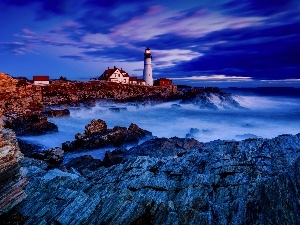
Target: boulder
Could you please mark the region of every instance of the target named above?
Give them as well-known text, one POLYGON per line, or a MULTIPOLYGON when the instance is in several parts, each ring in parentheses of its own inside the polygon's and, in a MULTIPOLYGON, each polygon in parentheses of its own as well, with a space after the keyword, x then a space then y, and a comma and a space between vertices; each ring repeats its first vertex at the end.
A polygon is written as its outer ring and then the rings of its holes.
POLYGON ((91 121, 91 123, 85 126, 85 131, 84 133, 88 136, 92 136, 92 135, 101 133, 106 131, 107 129, 107 127, 106 122, 100 119, 95 119, 91 121))

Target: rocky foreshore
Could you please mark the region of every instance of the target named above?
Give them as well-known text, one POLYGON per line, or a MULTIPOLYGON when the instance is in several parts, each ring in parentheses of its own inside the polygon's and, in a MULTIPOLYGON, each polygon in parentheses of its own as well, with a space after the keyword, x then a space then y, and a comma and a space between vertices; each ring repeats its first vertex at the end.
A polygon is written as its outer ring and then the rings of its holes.
POLYGON ((207 143, 201 143, 193 139, 177 138, 160 138, 152 139, 127 151, 120 149, 106 154, 104 160, 95 160, 88 156, 82 156, 69 162, 61 170, 57 169, 46 170, 45 164, 38 160, 27 158, 22 162, 22 166, 28 169, 27 175, 30 183, 25 190, 28 197, 16 206, 12 212, 4 215, 0 219, 4 222, 17 217, 21 217, 25 224, 300 224, 299 202, 300 194, 300 134, 297 135, 281 135, 272 139, 253 138, 242 141, 226 141, 218 140, 207 143))

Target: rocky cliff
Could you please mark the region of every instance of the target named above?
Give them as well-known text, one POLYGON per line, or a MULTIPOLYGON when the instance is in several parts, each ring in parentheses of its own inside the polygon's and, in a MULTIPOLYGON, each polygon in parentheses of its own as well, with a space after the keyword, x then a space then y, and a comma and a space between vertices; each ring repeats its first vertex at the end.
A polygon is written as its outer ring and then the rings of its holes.
POLYGON ((69 106, 84 104, 88 106, 93 106, 95 101, 101 99, 111 99, 117 101, 137 101, 141 102, 148 101, 153 101, 157 102, 176 99, 179 99, 179 92, 175 89, 171 87, 154 87, 134 85, 127 85, 109 82, 93 81, 86 82, 62 80, 53 80, 50 85, 42 86, 33 85, 33 84, 21 78, 15 79, 8 75, 0 72, 0 108, 6 113, 32 111, 39 112, 44 110, 46 106, 60 105, 69 106))
POLYGON ((24 199, 26 195, 23 189, 28 182, 23 169, 19 167, 19 162, 23 159, 23 155, 20 151, 17 141, 16 137, 13 131, 8 129, 4 129, 2 125, 4 123, 0 117, 0 215, 7 211, 24 199))
POLYGON ((88 169, 81 167, 79 159, 67 172, 56 169, 47 171, 38 162, 27 159, 23 162, 27 168, 31 183, 25 188, 29 196, 16 207, 15 211, 21 214, 26 220, 26 224, 300 224, 300 218, 300 157, 300 134, 297 135, 282 135, 272 139, 250 139, 242 141, 223 141, 219 140, 207 143, 200 143, 196 140, 175 138, 165 139, 153 139, 127 151, 120 150, 110 153, 111 158, 116 157, 120 158, 111 166, 104 167, 98 162, 88 169))

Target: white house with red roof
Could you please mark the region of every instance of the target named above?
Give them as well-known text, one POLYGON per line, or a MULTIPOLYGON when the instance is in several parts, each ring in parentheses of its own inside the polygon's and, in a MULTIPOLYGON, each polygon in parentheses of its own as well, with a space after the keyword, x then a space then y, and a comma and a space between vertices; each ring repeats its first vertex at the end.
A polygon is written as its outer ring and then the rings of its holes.
POLYGON ((114 68, 109 68, 105 70, 103 74, 99 77, 99 80, 103 80, 108 81, 125 84, 129 84, 129 74, 122 69, 123 68, 119 69, 114 66, 114 68))
POLYGON ((126 84, 145 85, 145 80, 141 79, 137 79, 137 77, 130 77, 128 73, 121 68, 122 69, 119 69, 114 66, 114 68, 110 68, 108 67, 99 78, 99 80, 114 82, 119 83, 126 84))
POLYGON ((34 85, 49 85, 50 83, 50 81, 49 76, 33 76, 33 81, 34 85))

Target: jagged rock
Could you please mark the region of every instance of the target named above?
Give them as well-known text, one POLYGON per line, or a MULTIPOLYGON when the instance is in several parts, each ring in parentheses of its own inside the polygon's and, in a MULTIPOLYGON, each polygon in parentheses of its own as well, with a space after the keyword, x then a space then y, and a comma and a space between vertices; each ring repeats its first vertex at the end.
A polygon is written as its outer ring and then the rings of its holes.
POLYGON ((28 182, 26 174, 22 174, 19 166, 19 162, 23 159, 23 154, 20 152, 15 134, 12 130, 6 129, 3 128, 3 122, 0 117, 0 215, 7 211, 20 202, 27 196, 23 189, 28 182))
POLYGON ((89 136, 96 134, 103 133, 101 132, 106 132, 107 128, 106 122, 100 119, 95 119, 91 121, 91 123, 85 126, 85 134, 89 136))
POLYGON ((126 160, 114 163, 108 167, 101 166, 91 171, 86 170, 81 174, 60 172, 56 170, 52 170, 38 176, 29 170, 28 175, 33 182, 25 188, 29 196, 16 207, 16 212, 26 219, 26 224, 46 223, 75 224, 242 224, 300 224, 299 201, 300 187, 300 142, 300 135, 282 135, 272 139, 249 139, 242 141, 223 141, 219 140, 207 143, 200 143, 192 140, 172 138, 156 140, 158 144, 151 140, 137 148, 137 152, 121 150, 113 155, 125 156, 126 160))
POLYGON ((85 126, 85 134, 79 134, 81 133, 75 135, 75 140, 71 142, 69 141, 62 143, 62 149, 66 151, 74 151, 80 149, 91 149, 100 148, 108 146, 116 146, 118 147, 126 143, 134 142, 138 142, 141 138, 152 137, 152 133, 148 131, 144 130, 140 128, 135 124, 131 124, 128 128, 124 127, 116 126, 112 129, 107 129, 107 126, 104 120, 99 119, 97 120, 92 120, 91 123, 85 126))

